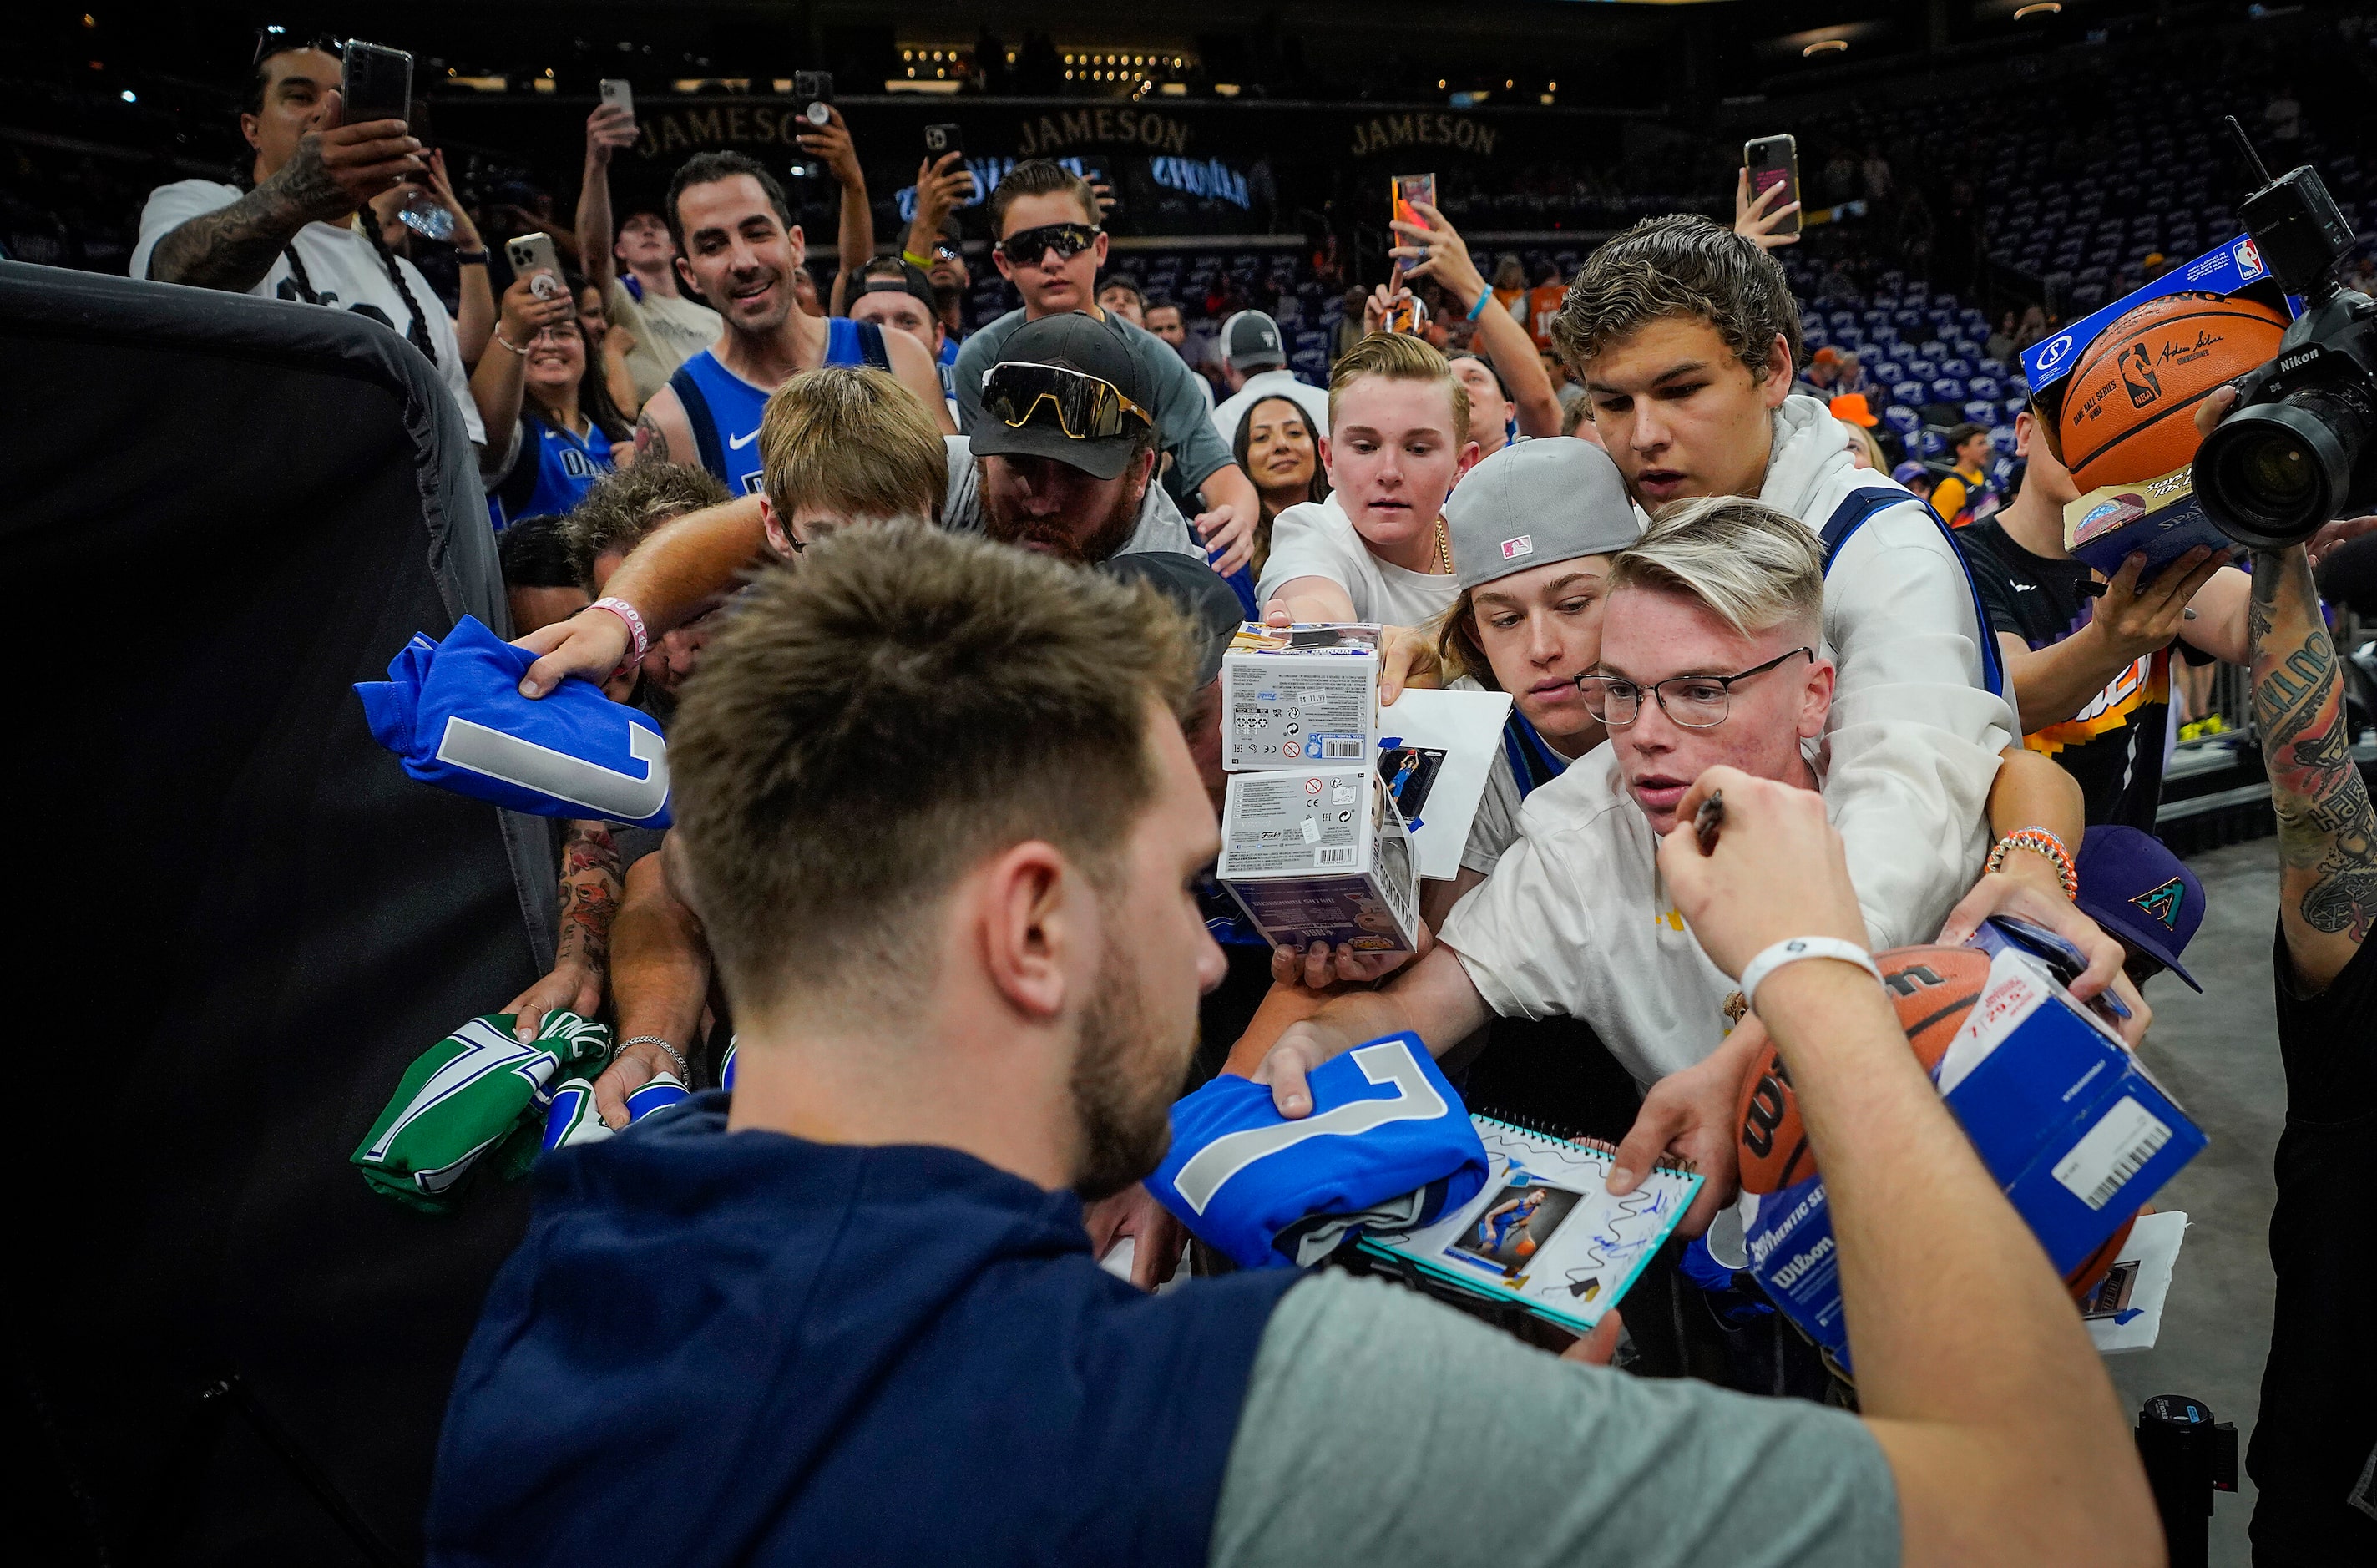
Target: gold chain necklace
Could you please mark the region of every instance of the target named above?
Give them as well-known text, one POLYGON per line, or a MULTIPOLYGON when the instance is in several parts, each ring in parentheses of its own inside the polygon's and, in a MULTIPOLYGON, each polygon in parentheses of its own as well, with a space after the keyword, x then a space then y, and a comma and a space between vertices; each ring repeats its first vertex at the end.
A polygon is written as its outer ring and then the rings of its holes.
POLYGON ((1449 576, 1455 571, 1449 542, 1449 535, 1445 521, 1440 514, 1435 526, 1437 551, 1440 572, 1449 576))

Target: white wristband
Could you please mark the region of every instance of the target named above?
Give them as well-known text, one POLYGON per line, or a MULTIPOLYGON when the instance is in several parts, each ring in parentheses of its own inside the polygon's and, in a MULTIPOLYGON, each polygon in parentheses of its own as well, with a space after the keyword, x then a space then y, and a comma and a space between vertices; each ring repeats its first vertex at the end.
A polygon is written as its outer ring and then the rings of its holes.
POLYGON ((1780 941, 1761 952, 1745 966, 1739 980, 1745 1005, 1754 1010, 1756 990, 1774 971, 1794 962, 1811 959, 1832 959, 1854 964, 1870 974, 1878 984, 1884 983, 1881 971, 1869 952, 1856 944, 1837 938, 1807 935, 1780 941))

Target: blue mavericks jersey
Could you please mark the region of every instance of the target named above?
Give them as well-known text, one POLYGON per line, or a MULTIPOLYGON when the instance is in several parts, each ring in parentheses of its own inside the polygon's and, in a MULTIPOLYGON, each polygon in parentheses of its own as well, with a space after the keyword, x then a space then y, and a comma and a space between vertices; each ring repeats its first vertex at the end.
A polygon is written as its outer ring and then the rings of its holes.
POLYGON ((956 398, 954 373, 960 349, 959 342, 954 335, 945 335, 937 361, 937 365, 945 398, 954 401, 956 398))
POLYGON ((499 532, 520 518, 569 512, 597 481, 614 471, 609 438, 592 425, 583 438, 524 413, 520 423, 522 447, 511 469, 487 494, 492 525, 499 532))
POLYGON ((638 710, 612 700, 591 683, 571 676, 541 700, 523 698, 517 689, 534 655, 502 640, 467 614, 440 644, 417 634, 388 665, 389 681, 355 684, 373 738, 399 756, 409 776, 498 806, 550 817, 607 820, 651 829, 671 826, 670 779, 664 743, 652 719, 638 710))
MULTIPOLYGON (((708 348, 684 362, 669 379, 693 431, 700 461, 736 495, 758 494, 762 488, 762 464, 757 443, 765 405, 773 389, 752 384, 725 367, 708 348)), ((869 365, 889 371, 890 362, 879 326, 840 317, 829 318, 823 365, 869 365)))
POLYGON ((1248 1268, 1288 1263, 1299 1227, 1317 1216, 1357 1214, 1430 1188, 1421 1222, 1475 1197, 1487 1177, 1487 1155, 1462 1101, 1415 1035, 1402 1033, 1363 1045, 1321 1065, 1309 1077, 1313 1111, 1291 1121, 1277 1113, 1269 1086, 1224 1074, 1175 1104, 1171 1151, 1146 1186, 1199 1237, 1248 1268))

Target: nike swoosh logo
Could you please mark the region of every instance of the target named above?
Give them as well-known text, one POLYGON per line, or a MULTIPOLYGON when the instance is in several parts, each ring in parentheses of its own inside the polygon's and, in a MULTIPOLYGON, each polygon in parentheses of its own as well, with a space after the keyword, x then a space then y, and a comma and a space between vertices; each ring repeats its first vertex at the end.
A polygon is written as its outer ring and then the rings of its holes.
POLYGON ((740 438, 728 437, 727 444, 730 449, 738 450, 747 446, 756 439, 759 432, 756 428, 740 438))

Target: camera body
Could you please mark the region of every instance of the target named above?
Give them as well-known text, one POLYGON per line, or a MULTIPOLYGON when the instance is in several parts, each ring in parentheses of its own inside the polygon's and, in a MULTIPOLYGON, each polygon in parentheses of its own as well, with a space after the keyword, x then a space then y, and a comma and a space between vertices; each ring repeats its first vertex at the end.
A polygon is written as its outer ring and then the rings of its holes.
POLYGON ((2288 293, 2306 298, 2306 310, 2287 328, 2275 358, 2240 379, 2239 404, 2204 441, 2192 466, 2192 482, 2205 512, 2227 535, 2251 549, 2274 550, 2299 542, 2347 509, 2377 501, 2377 300, 2337 285, 2333 271, 2355 243, 2353 232, 2315 172, 2303 165, 2270 183, 2240 204, 2240 215, 2260 256, 2288 293))

